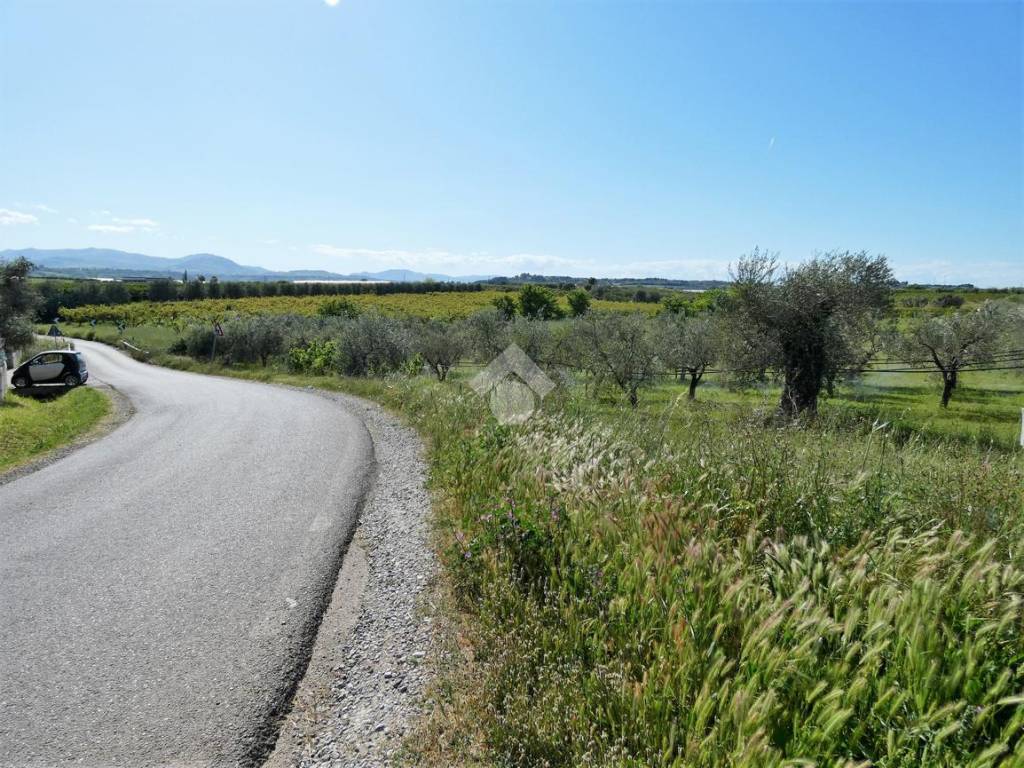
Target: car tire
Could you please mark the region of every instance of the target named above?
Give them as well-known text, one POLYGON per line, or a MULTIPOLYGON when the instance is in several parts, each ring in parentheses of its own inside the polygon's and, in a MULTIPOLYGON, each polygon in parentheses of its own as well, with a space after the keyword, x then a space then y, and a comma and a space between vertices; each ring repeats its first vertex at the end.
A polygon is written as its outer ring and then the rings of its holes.
POLYGON ((23 377, 20 376, 13 379, 12 384, 14 388, 19 389, 26 388, 28 384, 27 380, 23 377))
POLYGON ((66 387, 71 388, 78 386, 80 383, 79 379, 76 375, 72 374, 68 374, 64 379, 64 383, 66 387))

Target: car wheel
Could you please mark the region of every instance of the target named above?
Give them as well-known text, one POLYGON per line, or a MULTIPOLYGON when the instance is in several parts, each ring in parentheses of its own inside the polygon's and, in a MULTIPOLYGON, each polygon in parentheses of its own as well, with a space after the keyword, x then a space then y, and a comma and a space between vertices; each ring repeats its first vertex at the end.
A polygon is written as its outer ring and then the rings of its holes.
POLYGON ((78 386, 80 382, 77 376, 73 374, 68 374, 64 379, 64 383, 68 388, 72 388, 78 386))
POLYGON ((12 380, 13 387, 18 389, 25 388, 28 384, 27 380, 23 377, 18 377, 12 380))

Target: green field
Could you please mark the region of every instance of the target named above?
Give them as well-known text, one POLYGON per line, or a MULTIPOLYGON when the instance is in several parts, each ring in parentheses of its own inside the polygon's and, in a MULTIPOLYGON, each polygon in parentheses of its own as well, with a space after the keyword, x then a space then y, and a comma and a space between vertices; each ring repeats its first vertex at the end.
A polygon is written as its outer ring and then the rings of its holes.
POLYGON ((86 386, 46 399, 37 399, 12 393, 0 406, 0 472, 9 470, 65 444, 94 428, 110 409, 110 401, 102 392, 86 386))
MULTIPOLYGON (((290 315, 315 316, 322 305, 339 297, 327 296, 277 296, 272 297, 160 302, 145 301, 113 305, 89 305, 61 311, 61 318, 70 323, 107 322, 123 322, 130 326, 151 325, 179 325, 189 322, 207 322, 237 315, 290 315)), ((494 299, 508 295, 506 291, 487 290, 471 292, 452 292, 393 294, 359 294, 340 297, 364 310, 373 308, 390 315, 415 317, 460 318, 493 305, 494 299)), ((661 309, 658 303, 594 300, 593 306, 598 309, 641 312, 652 314, 661 309)), ((560 300, 564 310, 568 307, 563 296, 560 300)))

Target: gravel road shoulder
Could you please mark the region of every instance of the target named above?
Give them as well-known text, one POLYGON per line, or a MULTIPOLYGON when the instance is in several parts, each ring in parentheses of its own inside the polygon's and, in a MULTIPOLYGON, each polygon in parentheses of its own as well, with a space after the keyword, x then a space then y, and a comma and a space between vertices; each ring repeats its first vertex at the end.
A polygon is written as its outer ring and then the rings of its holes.
POLYGON ((292 710, 282 725, 277 744, 266 765, 275 768, 298 766, 302 768, 377 766, 390 765, 419 720, 438 645, 434 628, 436 608, 431 601, 437 566, 430 541, 430 498, 427 488, 422 442, 416 432, 373 403, 347 395, 320 392, 361 417, 372 435, 376 464, 375 478, 362 509, 359 525, 345 558, 329 608, 323 618, 307 671, 294 697, 292 710), (356 605, 351 602, 352 593, 360 596, 356 605))

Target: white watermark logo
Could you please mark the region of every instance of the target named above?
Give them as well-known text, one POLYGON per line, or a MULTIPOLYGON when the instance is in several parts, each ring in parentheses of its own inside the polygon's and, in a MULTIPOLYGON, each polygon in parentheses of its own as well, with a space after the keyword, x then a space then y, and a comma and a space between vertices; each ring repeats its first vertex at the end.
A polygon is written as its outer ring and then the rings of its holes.
POLYGON ((551 380, 522 349, 513 342, 482 371, 468 383, 479 396, 488 398, 490 409, 500 424, 522 424, 531 417, 540 402, 556 385, 551 380))

